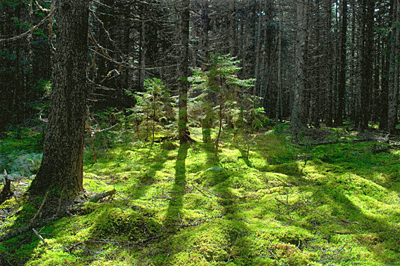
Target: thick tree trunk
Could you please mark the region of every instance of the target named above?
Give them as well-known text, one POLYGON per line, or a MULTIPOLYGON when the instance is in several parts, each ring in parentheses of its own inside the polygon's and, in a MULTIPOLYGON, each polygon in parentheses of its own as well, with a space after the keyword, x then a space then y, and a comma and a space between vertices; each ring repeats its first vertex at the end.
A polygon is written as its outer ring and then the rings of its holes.
POLYGON ((57 10, 57 48, 55 57, 53 90, 51 98, 51 107, 44 146, 44 152, 41 167, 29 190, 33 194, 44 194, 47 189, 64 190, 64 195, 76 195, 83 190, 83 155, 85 128, 87 92, 86 79, 86 72, 88 52, 87 34, 88 32, 89 0, 65 0, 58 2, 57 10))

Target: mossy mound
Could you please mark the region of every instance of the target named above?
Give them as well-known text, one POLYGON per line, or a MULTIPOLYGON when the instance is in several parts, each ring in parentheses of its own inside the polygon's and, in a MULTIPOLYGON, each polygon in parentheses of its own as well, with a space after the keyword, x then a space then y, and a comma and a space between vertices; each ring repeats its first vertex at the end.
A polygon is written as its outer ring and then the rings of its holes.
POLYGON ((145 240, 158 234, 161 232, 161 226, 157 221, 150 217, 147 217, 140 213, 129 208, 119 208, 115 207, 110 204, 106 204, 100 207, 95 207, 96 204, 90 204, 86 207, 86 211, 94 211, 90 214, 93 218, 93 222, 91 228, 91 232, 93 236, 103 238, 109 238, 132 241, 136 242, 145 240))

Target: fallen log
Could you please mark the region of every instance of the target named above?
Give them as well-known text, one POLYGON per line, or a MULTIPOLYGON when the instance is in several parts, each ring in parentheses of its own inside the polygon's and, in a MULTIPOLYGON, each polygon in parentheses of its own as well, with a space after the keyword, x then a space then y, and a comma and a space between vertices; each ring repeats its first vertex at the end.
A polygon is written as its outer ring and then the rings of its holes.
POLYGON ((116 195, 116 190, 114 189, 110 191, 107 191, 96 194, 94 196, 93 195, 89 201, 90 202, 96 203, 97 202, 103 198, 114 195, 115 193, 116 195))

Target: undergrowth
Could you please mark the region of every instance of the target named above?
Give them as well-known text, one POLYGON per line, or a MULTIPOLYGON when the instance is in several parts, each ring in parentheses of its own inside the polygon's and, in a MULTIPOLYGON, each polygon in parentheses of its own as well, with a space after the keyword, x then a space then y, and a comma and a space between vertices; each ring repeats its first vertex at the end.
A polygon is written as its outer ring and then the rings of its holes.
MULTIPOLYGON (((393 149, 386 153, 373 154, 373 142, 351 143, 299 147, 289 143, 291 136, 279 132, 285 127, 252 135, 251 140, 243 138, 232 139, 232 134, 225 132, 217 159, 212 148, 201 143, 201 129, 191 129, 191 137, 198 142, 180 148, 175 140, 158 143, 131 142, 127 137, 124 142, 96 149, 98 164, 94 162, 89 148, 85 155, 85 187, 88 194, 117 189, 117 194, 98 203, 88 203, 78 212, 36 229, 46 242, 47 247, 32 231, 0 243, 0 265, 234 265, 400 265, 400 207, 399 197, 400 179, 399 152, 393 149)), ((13 197, 0 206, 1 225, 0 236, 30 220, 37 211, 36 207, 24 203, 23 198, 13 197)), ((10 153, 1 159, 7 163, 10 173, 18 172, 17 161, 25 162, 37 153, 28 152, 10 153)), ((26 188, 30 178, 13 184, 13 189, 26 188)), ((9 140, 1 140, 0 150, 5 154, 4 148, 14 144, 9 140)), ((340 138, 339 134, 333 132, 330 138, 340 138)), ((21 172, 21 176, 29 175, 21 172)))

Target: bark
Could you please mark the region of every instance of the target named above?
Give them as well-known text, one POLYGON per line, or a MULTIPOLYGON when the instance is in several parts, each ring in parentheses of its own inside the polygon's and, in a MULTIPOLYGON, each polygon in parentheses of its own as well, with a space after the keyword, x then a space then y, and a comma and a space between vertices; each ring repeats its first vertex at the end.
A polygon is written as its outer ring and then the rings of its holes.
MULTIPOLYGON (((390 57, 391 53, 386 52, 391 50, 392 45, 390 42, 390 35, 383 37, 382 48, 386 53, 382 57, 382 66, 381 89, 381 95, 380 103, 381 107, 380 118, 379 126, 381 130, 388 130, 389 128, 388 120, 389 116, 389 91, 390 61, 390 57)), ((390 2, 389 17, 389 21, 393 21, 393 0, 390 2)))
POLYGON ((360 119, 358 125, 361 131, 362 131, 368 127, 368 123, 371 115, 369 100, 371 96, 372 86, 372 67, 373 45, 373 32, 369 29, 373 28, 374 18, 374 2, 364 0, 362 4, 363 11, 362 12, 362 25, 361 23, 362 37, 360 54, 361 56, 361 64, 360 68, 361 73, 360 94, 361 105, 360 108, 360 119))
POLYGON ((51 107, 45 140, 43 157, 40 169, 28 191, 32 194, 43 194, 50 189, 65 191, 64 193, 71 196, 83 191, 83 155, 87 98, 86 73, 88 50, 87 35, 89 25, 88 21, 89 13, 89 0, 65 0, 58 2, 56 17, 58 25, 57 40, 57 48, 55 56, 53 92, 51 98, 51 107))
POLYGON ((332 49, 332 42, 331 31, 332 17, 331 13, 332 7, 332 1, 324 1, 325 5, 324 7, 325 15, 325 33, 326 37, 325 42, 325 49, 324 57, 326 64, 326 74, 325 72, 326 81, 325 92, 326 90, 325 111, 325 122, 328 127, 333 126, 332 119, 333 121, 332 112, 332 82, 333 84, 332 75, 332 55, 331 57, 332 49))
POLYGON ((306 116, 304 108, 305 106, 305 85, 304 68, 305 64, 304 59, 304 52, 306 40, 306 28, 307 6, 308 0, 298 0, 297 3, 297 10, 296 19, 298 30, 297 28, 295 60, 296 78, 296 82, 294 92, 294 105, 292 115, 291 128, 296 129, 301 128, 306 126, 306 116))
POLYGON ((261 29, 262 23, 261 8, 261 4, 262 4, 261 0, 259 0, 257 4, 258 8, 258 10, 257 15, 258 13, 257 30, 256 49, 255 54, 256 52, 255 72, 255 76, 256 80, 255 85, 253 88, 253 95, 257 96, 258 94, 257 92, 259 88, 260 82, 259 83, 260 77, 259 77, 261 50, 261 29))
POLYGON ((390 76, 389 100, 388 121, 389 132, 394 132, 396 128, 397 120, 398 97, 399 91, 398 93, 399 87, 399 70, 397 62, 397 58, 399 53, 397 48, 399 43, 399 31, 396 24, 400 21, 399 18, 400 6, 398 1, 393 1, 391 6, 393 9, 393 17, 392 34, 393 32, 392 39, 393 42, 391 46, 390 67, 390 71, 392 72, 390 76))
MULTIPOLYGON (((209 31, 210 27, 209 22, 209 13, 208 0, 204 0, 200 2, 201 4, 201 25, 200 29, 201 29, 200 35, 201 41, 201 59, 202 67, 203 71, 207 71, 208 67, 207 65, 209 61, 209 31)), ((212 104, 215 100, 215 93, 208 91, 205 96, 204 101, 205 118, 202 121, 202 137, 204 143, 209 143, 211 140, 212 115, 212 104)))
POLYGON ((356 28, 356 4, 355 0, 352 0, 352 19, 351 24, 352 22, 351 29, 351 41, 350 56, 351 54, 350 63, 350 87, 349 92, 350 90, 349 97, 349 116, 351 121, 354 121, 355 119, 357 99, 356 74, 355 62, 356 62, 355 46, 356 28))
POLYGON ((338 106, 337 115, 335 121, 336 126, 343 126, 343 120, 345 117, 345 106, 346 98, 345 100, 346 84, 346 72, 347 68, 346 57, 347 30, 347 0, 342 0, 342 17, 341 21, 342 21, 341 27, 340 38, 340 48, 339 57, 340 63, 338 77, 338 106))
POLYGON ((278 91, 278 95, 276 103, 276 109, 275 120, 277 124, 279 118, 282 122, 282 117, 281 112, 282 114, 282 109, 279 108, 282 104, 282 37, 283 25, 282 21, 283 17, 283 13, 282 6, 279 6, 278 17, 279 22, 278 43, 278 91))
POLYGON ((229 20, 229 52, 233 58, 236 54, 236 24, 237 20, 236 15, 236 0, 232 0, 230 1, 229 2, 229 13, 230 11, 229 20))
POLYGON ((189 138, 188 133, 187 123, 188 119, 187 114, 187 102, 189 82, 188 81, 189 71, 189 67, 188 63, 189 59, 189 20, 190 16, 189 9, 190 0, 182 0, 180 9, 180 33, 181 37, 180 42, 180 54, 178 70, 179 74, 179 115, 178 128, 179 132, 178 134, 181 145, 182 144, 187 142, 189 138))
POLYGON ((145 74, 146 60, 146 55, 145 57, 146 51, 146 25, 144 21, 141 22, 140 41, 140 61, 139 80, 139 86, 142 90, 144 87, 145 74))

